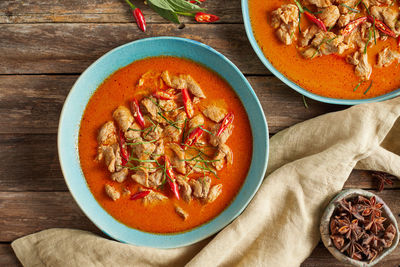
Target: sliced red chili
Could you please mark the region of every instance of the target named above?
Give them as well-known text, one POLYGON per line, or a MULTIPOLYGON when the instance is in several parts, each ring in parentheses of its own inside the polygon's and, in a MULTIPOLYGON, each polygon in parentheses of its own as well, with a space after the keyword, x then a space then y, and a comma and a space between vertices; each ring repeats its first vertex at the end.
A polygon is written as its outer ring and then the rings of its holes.
POLYGON ((324 31, 325 31, 326 33, 327 29, 325 25, 322 21, 312 14, 307 11, 303 11, 305 12, 303 13, 307 18, 308 19, 312 22, 314 23, 320 28, 324 31))
POLYGON ((189 95, 189 93, 187 89, 182 89, 182 96, 186 113, 187 113, 188 118, 192 118, 194 114, 194 109, 193 104, 189 95))
MULTIPOLYGON (((383 22, 375 18, 375 27, 379 30, 387 35, 391 36, 392 37, 396 38, 396 34, 383 22)), ((368 22, 369 20, 372 24, 374 21, 374 17, 370 16, 368 16, 368 22)))
POLYGON ((126 142, 124 134, 122 130, 120 130, 119 135, 119 144, 121 157, 122 161, 122 165, 125 166, 129 160, 129 155, 126 146, 126 142))
POLYGON ((166 100, 173 100, 177 98, 177 96, 168 92, 169 91, 156 91, 153 95, 155 95, 153 96, 159 99, 166 100))
POLYGON ((202 135, 204 131, 199 127, 198 127, 192 131, 186 139, 183 146, 183 149, 186 149, 187 147, 192 145, 196 143, 197 141, 202 135))
POLYGON ((128 0, 125 0, 132 9, 133 15, 139 28, 144 32, 146 31, 146 22, 143 14, 141 10, 134 5, 128 0))
POLYGON ((195 18, 196 21, 202 23, 214 22, 219 20, 220 18, 218 16, 201 12, 197 12, 199 13, 196 13, 195 18))
POLYGON ((145 122, 141 111, 140 108, 139 104, 136 98, 132 98, 134 99, 130 102, 131 112, 132 112, 134 117, 136 121, 140 126, 142 128, 146 127, 145 126, 145 122))
POLYGON ((347 35, 354 31, 358 26, 367 20, 367 17, 361 17, 357 19, 353 21, 352 21, 345 26, 346 27, 341 30, 342 35, 347 35))
POLYGON ((399 35, 397 43, 400 48, 400 35, 399 35))
POLYGON ((232 124, 234 119, 234 115, 233 112, 229 112, 225 117, 222 122, 220 127, 216 135, 216 136, 220 136, 223 131, 231 124, 232 124))
POLYGON ((151 192, 148 190, 144 191, 141 191, 136 193, 130 197, 130 200, 135 200, 143 198, 149 194, 151 192))
POLYGON ((165 168, 165 169, 167 176, 166 178, 171 190, 175 195, 178 200, 180 199, 179 190, 178 186, 176 182, 176 178, 174 172, 173 172, 171 164, 167 156, 164 156, 165 168))

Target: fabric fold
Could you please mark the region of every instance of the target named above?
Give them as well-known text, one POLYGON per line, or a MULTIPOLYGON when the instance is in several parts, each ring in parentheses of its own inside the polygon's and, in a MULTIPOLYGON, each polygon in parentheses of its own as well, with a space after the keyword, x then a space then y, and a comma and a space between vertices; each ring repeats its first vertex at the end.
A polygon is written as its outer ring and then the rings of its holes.
POLYGON ((64 229, 52 229, 33 234, 14 241, 12 247, 24 266, 37 266, 41 262, 49 266, 83 266, 102 266, 106 265, 119 266, 131 265, 146 266, 233 266, 299 266, 311 253, 320 239, 319 226, 321 215, 329 200, 341 190, 353 168, 385 171, 400 177, 400 144, 396 136, 400 131, 400 97, 386 102, 358 105, 343 111, 327 114, 293 126, 273 136, 270 141, 270 160, 268 165, 267 176, 253 200, 241 215, 213 238, 187 247, 167 250, 139 247, 105 239, 84 231, 64 229))

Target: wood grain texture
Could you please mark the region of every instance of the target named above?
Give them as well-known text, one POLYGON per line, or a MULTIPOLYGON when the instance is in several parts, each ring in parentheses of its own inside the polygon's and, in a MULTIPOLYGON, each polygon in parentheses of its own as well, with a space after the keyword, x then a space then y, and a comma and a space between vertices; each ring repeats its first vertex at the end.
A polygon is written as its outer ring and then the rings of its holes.
MULTIPOLYGON (((0 133, 41 134, 57 133, 58 122, 63 103, 69 91, 78 77, 75 75, 0 75, 0 133)), ((270 134, 273 134, 283 129, 292 125, 328 112, 342 109, 345 107, 325 104, 311 100, 307 100, 309 108, 305 108, 301 95, 294 91, 272 76, 253 76, 248 78, 256 93, 262 105, 268 121, 270 134)))
MULTIPOLYGON (((51 22, 55 23, 66 22, 76 23, 81 22, 100 23, 104 22, 111 23, 135 23, 129 7, 124 0, 71 0, 67 1, 59 0, 27 0, 22 2, 13 0, 2 0, 0 3, 0 23, 36 23, 51 22)), ((218 0, 220 1, 208 1, 200 6, 207 8, 207 12, 220 16, 220 21, 217 23, 241 23, 242 19, 240 1, 218 0)), ((169 23, 162 18, 143 3, 145 1, 132 1, 142 10, 148 24, 159 23, 169 23)), ((193 18, 181 16, 181 22, 190 23, 196 23, 193 18)))
POLYGON ((1 243, 0 246, 0 266, 9 267, 18 267, 22 266, 19 262, 12 249, 10 243, 1 243))
POLYGON ((43 73, 80 73, 99 57, 110 50, 123 44, 146 37, 159 36, 175 36, 193 39, 204 43, 214 48, 229 58, 246 74, 270 74, 258 59, 247 39, 243 25, 239 24, 191 24, 180 30, 170 25, 164 25, 158 24, 151 27, 144 33, 138 32, 134 24, 61 24, 0 24, 0 74, 43 73))

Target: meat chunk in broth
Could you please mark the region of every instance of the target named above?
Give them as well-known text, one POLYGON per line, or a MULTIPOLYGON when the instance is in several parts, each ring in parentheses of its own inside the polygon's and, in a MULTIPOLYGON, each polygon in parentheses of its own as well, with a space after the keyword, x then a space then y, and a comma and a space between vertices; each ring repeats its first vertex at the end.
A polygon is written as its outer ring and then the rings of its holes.
POLYGON ((310 42, 320 30, 316 25, 313 25, 306 29, 307 30, 302 31, 302 37, 300 40, 300 45, 301 47, 305 47, 309 45, 310 43, 310 42))
POLYGON ((106 184, 105 187, 105 191, 108 196, 114 201, 118 200, 120 198, 120 194, 112 185, 106 184))
POLYGON ((180 112, 177 117, 174 125, 169 125, 165 128, 164 133, 164 137, 174 142, 178 142, 181 134, 182 132, 182 128, 184 125, 185 121, 187 118, 186 113, 184 112, 180 112))
POLYGON ((191 200, 192 189, 188 182, 187 182, 183 176, 178 175, 176 180, 179 186, 181 196, 184 201, 189 203, 191 200))
POLYGON ((108 121, 100 128, 97 139, 99 145, 111 145, 117 143, 116 128, 113 121, 108 121))
POLYGON ((154 151, 151 155, 152 158, 156 160, 160 158, 163 154, 164 156, 164 143, 163 139, 162 139, 158 140, 158 141, 154 143, 156 147, 154 151))
POLYGON ((294 33, 298 24, 298 16, 299 12, 297 6, 292 4, 286 4, 288 5, 283 5, 279 8, 273 11, 271 15, 271 23, 273 28, 277 29, 276 34, 278 38, 285 44, 288 45, 292 44, 294 33))
POLYGON ((136 144, 132 146, 132 150, 139 159, 144 160, 148 159, 152 153, 153 153, 156 148, 156 146, 152 143, 148 141, 146 141, 141 138, 138 138, 131 141, 133 142, 131 143, 136 144))
POLYGON ((193 118, 189 120, 188 127, 188 129, 194 129, 198 127, 199 126, 204 125, 204 117, 200 114, 197 115, 193 117, 193 118))
POLYGON ((149 187, 148 178, 149 176, 148 171, 144 170, 138 170, 132 175, 131 176, 132 180, 141 185, 147 187, 149 187))
POLYGON ((205 94, 204 93, 198 83, 189 75, 183 75, 183 74, 179 76, 182 79, 186 82, 187 89, 195 96, 199 98, 206 98, 205 94))
POLYGON ((195 197, 200 199, 204 199, 208 196, 209 188, 210 190, 211 179, 209 176, 206 176, 201 178, 195 179, 191 179, 189 183, 192 188, 194 198, 195 197))
POLYGON ((186 220, 189 216, 190 215, 181 208, 182 207, 176 206, 175 205, 175 210, 178 215, 184 220, 186 220))
POLYGON ((159 203, 168 199, 168 197, 167 197, 161 193, 153 191, 154 190, 146 189, 141 189, 141 191, 150 191, 148 195, 145 196, 142 200, 145 205, 153 205, 159 203))
POLYGON ((125 133, 125 135, 126 139, 131 140, 138 138, 141 136, 141 128, 135 121, 128 129, 125 133))
POLYGON ((202 111, 205 116, 213 121, 218 123, 223 120, 227 113, 226 109, 219 107, 215 105, 211 105, 207 107, 202 111))
MULTIPOLYGON (((158 104, 163 111, 170 112, 177 108, 177 105, 175 101, 173 100, 159 100, 158 104)), ((170 113, 168 114, 172 116, 175 114, 170 114, 170 113)))
POLYGON ((219 184, 212 186, 206 199, 206 202, 209 203, 214 202, 222 192, 222 184, 219 184))
POLYGON ((123 168, 123 169, 119 171, 112 174, 111 177, 112 180, 117 182, 121 183, 125 181, 128 175, 128 170, 127 168, 123 168))
POLYGON ((129 109, 124 106, 120 106, 114 111, 113 116, 114 120, 117 122, 119 128, 125 133, 132 124, 134 120, 134 119, 129 109))
POLYGON ((147 97, 141 100, 141 104, 144 108, 144 111, 150 115, 151 119, 152 119, 159 122, 162 120, 159 117, 158 112, 160 111, 156 103, 157 103, 155 98, 153 97, 147 97))
POLYGON ((387 67, 391 65, 396 59, 400 65, 400 53, 396 51, 394 51, 386 47, 383 51, 379 52, 378 57, 378 62, 377 66, 380 67, 387 67))
POLYGON ((104 162, 107 167, 109 171, 113 173, 113 172, 118 171, 121 169, 122 161, 120 154, 119 144, 115 144, 114 145, 105 147, 102 153, 104 156, 104 162))
POLYGON ((314 5, 320 8, 327 7, 331 6, 333 1, 334 0, 305 0, 304 3, 308 5, 314 5))
POLYGON ((151 173, 148 177, 148 186, 152 188, 156 188, 162 184, 163 180, 164 172, 162 170, 158 170, 153 173, 151 173))
POLYGON ((317 15, 324 23, 327 28, 333 27, 336 23, 338 20, 340 16, 339 8, 337 6, 333 5, 332 5, 325 8, 319 10, 323 12, 317 15))
POLYGON ((172 85, 171 78, 167 69, 165 72, 164 70, 161 74, 161 77, 165 84, 170 87, 174 87, 172 85))
POLYGON ((160 125, 156 125, 156 126, 151 127, 146 131, 144 131, 143 136, 144 140, 150 141, 155 140, 159 140, 162 135, 163 129, 160 125))
POLYGON ((225 144, 221 144, 218 148, 217 154, 215 155, 214 159, 213 166, 215 166, 216 170, 220 170, 223 169, 225 162, 228 162, 229 164, 233 164, 233 154, 231 149, 225 144))
POLYGON ((356 66, 355 71, 356 75, 360 77, 360 79, 365 80, 369 80, 370 77, 372 73, 372 67, 368 61, 368 54, 366 53, 361 53, 357 50, 353 55, 349 55, 347 58, 347 62, 356 66))
POLYGON ((210 144, 216 147, 220 145, 225 144, 228 139, 231 135, 233 130, 233 124, 228 125, 228 127, 218 136, 217 137, 217 133, 219 129, 222 126, 219 124, 215 124, 211 129, 211 133, 212 131, 213 135, 210 135, 210 144))
POLYGON ((184 150, 177 144, 175 143, 169 143, 168 145, 170 149, 174 152, 174 156, 171 158, 171 162, 174 167, 175 167, 177 171, 183 174, 186 174, 185 154, 184 150))

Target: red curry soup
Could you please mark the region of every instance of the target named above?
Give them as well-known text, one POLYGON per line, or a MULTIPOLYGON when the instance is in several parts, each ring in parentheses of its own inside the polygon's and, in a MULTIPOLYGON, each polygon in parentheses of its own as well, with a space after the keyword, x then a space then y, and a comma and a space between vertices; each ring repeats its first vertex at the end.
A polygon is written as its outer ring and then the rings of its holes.
POLYGON ((251 22, 255 37, 265 56, 278 71, 297 84, 310 92, 326 97, 348 99, 370 98, 385 94, 400 88, 400 18, 399 1, 393 0, 249 0, 249 9, 251 22))
POLYGON ((240 100, 228 83, 212 71, 194 62, 181 58, 165 56, 148 58, 137 61, 115 72, 100 85, 89 101, 81 122, 79 137, 79 151, 81 166, 91 192, 103 208, 116 219, 126 225, 146 232, 169 233, 184 231, 200 225, 212 219, 224 210, 234 199, 245 180, 251 163, 252 147, 252 135, 248 117, 240 100))

